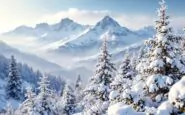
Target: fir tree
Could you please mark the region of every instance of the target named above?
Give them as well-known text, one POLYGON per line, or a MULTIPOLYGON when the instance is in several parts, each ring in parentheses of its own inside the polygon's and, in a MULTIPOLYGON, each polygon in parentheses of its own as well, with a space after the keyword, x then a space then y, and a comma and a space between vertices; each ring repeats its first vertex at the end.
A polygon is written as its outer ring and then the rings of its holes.
POLYGON ((15 112, 12 106, 11 107, 11 103, 8 103, 6 109, 6 111, 4 115, 15 115, 15 112))
POLYGON ((32 115, 36 114, 35 111, 36 104, 35 99, 36 95, 35 94, 32 90, 31 88, 27 88, 26 98, 27 98, 21 105, 17 111, 16 112, 17 114, 26 115, 32 115))
POLYGON ((110 61, 111 56, 108 51, 107 48, 107 44, 106 37, 103 42, 102 48, 101 50, 101 54, 99 55, 98 62, 96 68, 96 74, 92 77, 88 86, 86 87, 85 92, 84 105, 85 103, 85 110, 86 114, 102 114, 106 112, 109 101, 110 85, 114 78, 113 75, 114 69, 115 71, 114 64, 110 61))
POLYGON ((39 91, 40 91, 36 98, 35 99, 36 103, 36 107, 35 108, 36 114, 41 115, 58 115, 57 111, 58 112, 56 105, 55 107, 56 101, 55 96, 53 96, 53 92, 52 90, 47 87, 49 87, 49 83, 48 79, 46 75, 44 75, 41 79, 41 81, 39 83, 40 87, 39 85, 39 91))
POLYGON ((62 114, 65 115, 72 115, 75 111, 76 102, 76 98, 74 94, 74 90, 70 86, 66 84, 66 86, 65 86, 63 95, 62 100, 63 109, 62 114))
POLYGON ((83 88, 82 83, 81 76, 79 75, 75 84, 75 93, 77 100, 75 101, 80 102, 82 98, 82 92, 83 88))
POLYGON ((82 90, 82 82, 80 74, 77 78, 75 85, 75 90, 79 90, 78 91, 82 90))
POLYGON ((83 93, 83 89, 82 82, 80 74, 77 78, 77 80, 75 84, 75 90, 76 104, 76 112, 81 112, 83 108, 83 106, 81 102, 83 98, 84 94, 83 93))
POLYGON ((19 73, 16 60, 13 55, 12 57, 11 55, 11 61, 9 67, 9 73, 7 78, 7 82, 6 89, 7 98, 12 98, 18 100, 22 98, 22 85, 20 73, 19 73))
POLYGON ((146 84, 144 88, 145 94, 147 96, 151 98, 154 103, 151 105, 156 106, 163 101, 167 99, 169 90, 172 85, 181 78, 181 77, 184 73, 185 68, 181 54, 181 49, 179 46, 179 39, 172 34, 172 30, 169 26, 169 16, 166 15, 166 9, 167 7, 164 0, 161 1, 163 2, 160 2, 160 6, 161 6, 158 11, 158 15, 159 19, 156 22, 156 34, 155 38, 146 42, 146 45, 148 49, 145 56, 143 63, 144 65, 139 67, 141 73, 143 77, 142 79, 146 82, 146 84))
POLYGON ((66 85, 66 83, 64 81, 63 87, 62 87, 60 92, 60 96, 63 96, 65 87, 66 85))
POLYGON ((131 98, 129 94, 130 89, 131 90, 133 78, 135 77, 136 73, 136 71, 135 71, 133 66, 131 65, 132 63, 130 59, 128 58, 130 57, 126 57, 120 66, 119 71, 118 69, 118 74, 116 76, 114 80, 111 84, 113 91, 112 91, 110 96, 112 99, 111 98, 112 103, 120 102, 124 102, 126 104, 131 104, 129 103, 128 102, 128 98, 131 99, 131 98), (122 96, 126 94, 128 94, 127 98, 122 96), (116 95, 117 94, 119 95, 116 95))

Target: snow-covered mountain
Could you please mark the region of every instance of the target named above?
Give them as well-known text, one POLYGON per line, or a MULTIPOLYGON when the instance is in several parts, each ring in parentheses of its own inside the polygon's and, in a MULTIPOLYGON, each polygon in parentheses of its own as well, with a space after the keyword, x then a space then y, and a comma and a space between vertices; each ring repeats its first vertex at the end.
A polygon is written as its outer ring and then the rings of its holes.
POLYGON ((93 26, 87 26, 79 24, 68 18, 61 19, 61 21, 55 24, 50 25, 46 23, 35 24, 37 25, 35 27, 21 26, 9 32, 3 34, 3 35, 8 36, 13 36, 13 37, 17 36, 34 37, 38 38, 36 42, 42 43, 42 44, 41 48, 45 49, 53 53, 53 52, 59 54, 65 54, 80 55, 80 53, 83 49, 83 56, 85 52, 88 55, 92 55, 99 49, 103 36, 107 36, 109 43, 109 47, 112 49, 128 46, 129 45, 148 38, 152 36, 155 32, 152 26, 149 26, 141 29, 137 31, 132 31, 126 27, 122 27, 118 22, 109 16, 104 16, 99 22, 93 26))
MULTIPOLYGON (((84 75, 89 77, 92 73, 92 69, 86 68, 86 62, 90 61, 92 57, 96 57, 99 51, 99 49, 102 43, 102 39, 106 36, 109 44, 109 49, 111 53, 117 52, 121 52, 121 50, 130 45, 134 43, 140 42, 153 36, 154 31, 153 27, 149 26, 141 29, 137 31, 133 31, 125 27, 123 27, 115 20, 109 16, 105 16, 98 22, 93 26, 85 26, 77 23, 70 19, 66 18, 55 24, 51 25, 44 23, 37 24, 34 28, 32 27, 22 26, 15 29, 9 32, 3 34, 3 36, 12 36, 12 38, 16 38, 19 36, 25 38, 21 36, 30 37, 36 37, 35 41, 41 43, 41 45, 36 45, 48 52, 44 56, 41 49, 37 50, 38 47, 35 48, 36 54, 40 57, 44 58, 44 59, 57 64, 68 69, 58 72, 62 75, 69 76, 68 78, 75 77, 79 74, 84 73, 84 75), (88 75, 86 72, 84 71, 88 71, 88 75), (81 62, 82 63, 78 63, 78 61, 81 62)), ((38 65, 35 66, 40 66, 39 69, 47 68, 48 71, 52 71, 59 68, 55 66, 46 65, 45 61, 41 64, 40 59, 36 58, 37 61, 35 61, 35 56, 26 56, 21 53, 17 53, 18 60, 23 61, 21 60, 26 59, 29 65, 35 67, 34 63, 38 65), (33 58, 35 62, 29 61, 33 58)), ((114 55, 122 56, 124 54, 118 53, 114 55)), ((2 50, 3 54, 5 51, 3 48, 2 50)), ((30 43, 28 41, 25 45, 30 43)), ((10 52, 9 54, 7 57, 10 57, 10 52)), ((89 63, 88 64, 92 65, 89 63)))
POLYGON ((136 31, 135 32, 139 35, 144 37, 142 38, 147 38, 152 37, 155 33, 155 28, 152 26, 146 26, 142 28, 136 31))
POLYGON ((144 31, 142 28, 141 32, 142 32, 140 35, 138 30, 137 32, 132 31, 125 27, 120 26, 117 21, 108 16, 106 16, 101 20, 97 23, 97 24, 81 34, 80 36, 73 36, 77 38, 73 38, 67 42, 64 43, 61 39, 60 44, 59 42, 54 45, 52 45, 57 49, 53 50, 60 54, 63 53, 68 54, 70 53, 76 55, 80 55, 80 53, 84 53, 81 55, 93 55, 94 53, 98 51, 104 37, 107 36, 108 41, 110 49, 115 50, 115 49, 124 47, 129 45, 143 40, 148 38, 148 37, 153 35, 145 34, 144 33, 145 32, 152 31, 151 33, 154 31, 149 29, 150 28, 145 29, 144 31), (56 44, 58 45, 58 48, 57 48, 56 48, 56 44))
POLYGON ((34 27, 22 26, 18 27, 13 30, 9 32, 4 33, 3 35, 6 36, 12 36, 28 37, 32 37, 41 38, 38 40, 42 40, 42 42, 51 42, 56 41, 62 39, 66 37, 71 37, 69 36, 77 34, 83 31, 89 27, 90 26, 87 26, 81 25, 68 18, 64 18, 58 23, 50 25, 48 23, 44 23, 36 24, 36 26, 34 27))
MULTIPOLYGON (((152 26, 149 26, 136 31, 133 31, 125 27, 123 27, 115 20, 109 16, 105 16, 98 22, 93 26, 85 26, 77 23, 67 18, 63 19, 59 22, 55 24, 51 25, 44 23, 36 24, 35 28, 24 26, 22 26, 17 28, 12 31, 2 34, 7 36, 11 36, 14 38, 18 36, 35 37, 38 39, 34 39, 39 44, 35 49, 39 48, 38 52, 42 51, 46 51, 48 55, 41 55, 44 53, 35 53, 39 56, 45 59, 58 64, 61 66, 65 65, 72 66, 74 65, 74 59, 76 62, 76 58, 88 58, 98 54, 97 53, 102 43, 102 39, 106 36, 108 41, 109 46, 109 50, 112 52, 118 51, 134 43, 140 42, 153 36, 154 32, 155 32, 152 26)), ((30 48, 33 49, 33 47, 30 48)))
POLYGON ((88 78, 91 74, 91 70, 89 70, 84 67, 80 66, 81 67, 67 68, 63 68, 66 67, 64 64, 62 68, 59 64, 58 66, 59 63, 53 63, 43 58, 41 58, 33 54, 29 54, 29 53, 22 52, 16 49, 1 41, 0 42, 0 53, 1 55, 7 57, 5 58, 10 58, 12 54, 13 55, 14 55, 18 62, 29 65, 30 66, 34 69, 32 70, 39 70, 44 73, 45 72, 51 74, 51 75, 60 76, 64 78, 66 80, 76 79, 76 78, 79 74, 83 74, 85 76, 89 76, 86 78, 85 79, 86 82, 88 78))
POLYGON ((36 69, 38 69, 44 72, 49 72, 60 71, 63 69, 60 66, 54 63, 52 63, 39 57, 38 56, 27 53, 24 53, 14 48, 13 48, 5 43, 1 41, 0 42, 0 54, 8 58, 10 58, 12 54, 13 55, 14 55, 18 61, 19 62, 28 64, 30 66, 34 67, 36 71, 36 69))

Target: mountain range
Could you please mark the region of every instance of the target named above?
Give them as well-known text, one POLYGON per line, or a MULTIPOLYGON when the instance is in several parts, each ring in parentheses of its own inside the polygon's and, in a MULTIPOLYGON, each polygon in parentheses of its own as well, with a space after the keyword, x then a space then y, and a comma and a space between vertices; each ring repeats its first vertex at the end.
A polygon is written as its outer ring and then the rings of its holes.
MULTIPOLYGON (((94 62, 99 52, 100 47, 103 39, 106 37, 109 45, 109 51, 113 54, 113 58, 117 60, 122 58, 127 50, 125 49, 132 49, 137 51, 140 46, 137 45, 133 47, 129 48, 131 44, 137 43, 147 39, 153 36, 155 32, 153 26, 147 26, 142 28, 138 30, 132 30, 126 27, 121 26, 116 20, 109 16, 105 16, 99 21, 94 25, 82 25, 68 18, 61 19, 61 21, 57 23, 53 24, 43 23, 36 24, 35 27, 23 26, 18 27, 11 31, 2 34, 1 36, 6 37, 10 37, 14 39, 18 37, 25 39, 30 38, 28 37, 34 38, 34 43, 40 44, 39 47, 34 48, 36 52, 34 53, 39 56, 35 56, 34 54, 24 53, 23 52, 11 49, 10 51, 4 50, 5 44, 0 44, 3 48, 0 50, 6 57, 9 57, 11 53, 11 50, 13 50, 14 54, 18 57, 18 61, 27 60, 24 62, 29 64, 33 67, 40 67, 37 69, 45 69, 51 73, 56 72, 64 76, 68 76, 70 78, 68 79, 75 78, 78 74, 82 74, 88 77, 92 75, 93 71, 92 70, 92 66, 95 67, 95 63, 94 62), (45 52, 45 55, 42 53, 45 52)), ((23 44, 24 45, 30 44, 30 42, 23 44)))
POLYGON ((58 23, 50 25, 46 23, 42 23, 38 24, 37 23, 35 27, 22 26, 18 27, 11 31, 3 34, 3 35, 8 36, 18 36, 33 37, 37 38, 38 42, 45 43, 43 47, 49 51, 50 52, 65 53, 65 55, 70 53, 71 54, 76 54, 78 52, 80 56, 80 51, 83 50, 83 55, 85 51, 89 55, 95 54, 94 53, 98 50, 93 50, 99 48, 102 40, 106 35, 108 38, 109 45, 111 49, 128 46, 129 45, 148 38, 153 36, 152 35, 156 32, 152 26, 148 26, 136 31, 133 31, 125 27, 123 27, 115 20, 109 16, 104 16, 98 23, 93 26, 87 25, 83 25, 79 24, 72 20, 68 18, 64 18, 58 23))

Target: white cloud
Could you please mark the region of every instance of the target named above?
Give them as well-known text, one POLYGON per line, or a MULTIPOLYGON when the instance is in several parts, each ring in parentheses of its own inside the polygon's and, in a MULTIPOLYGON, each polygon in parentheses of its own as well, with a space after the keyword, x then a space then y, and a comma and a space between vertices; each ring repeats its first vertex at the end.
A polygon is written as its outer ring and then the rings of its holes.
POLYGON ((39 22, 43 22, 54 23, 59 22, 62 18, 66 18, 67 17, 74 20, 79 23, 84 24, 89 24, 93 25, 102 18, 107 15, 109 15, 113 17, 116 20, 123 26, 129 27, 129 28, 133 29, 137 29, 142 27, 146 25, 150 25, 154 22, 153 21, 152 17, 141 15, 129 15, 122 13, 117 13, 105 10, 99 11, 93 10, 95 11, 86 10, 82 10, 74 8, 71 8, 65 11, 61 11, 57 13, 53 14, 48 14, 43 16, 39 21, 39 22))
POLYGON ((85 10, 81 10, 74 8, 69 8, 69 9, 65 11, 61 11, 57 13, 53 14, 51 14, 43 15, 41 19, 38 21, 42 22, 45 21, 49 23, 54 23, 59 22, 62 18, 66 18, 67 17, 74 20, 79 23, 86 24, 94 24, 104 16, 109 14, 111 12, 104 10, 106 11, 93 11, 85 10))
MULTIPOLYGON (((130 14, 122 13, 118 13, 105 10, 99 11, 93 10, 95 11, 87 10, 82 10, 75 8, 71 8, 65 11, 61 11, 57 13, 53 14, 51 14, 43 15, 39 21, 39 22, 43 22, 54 23, 59 22, 62 18, 66 18, 67 17, 74 20, 79 23, 84 24, 89 24, 93 25, 103 18, 105 15, 109 15, 113 17, 116 20, 123 26, 127 27, 134 30, 141 28, 148 25, 153 25, 155 20, 155 14, 154 16, 144 15, 130 14)), ((184 26, 185 28, 185 17, 176 17, 172 19, 172 26, 174 26, 176 28, 181 28, 184 26)))

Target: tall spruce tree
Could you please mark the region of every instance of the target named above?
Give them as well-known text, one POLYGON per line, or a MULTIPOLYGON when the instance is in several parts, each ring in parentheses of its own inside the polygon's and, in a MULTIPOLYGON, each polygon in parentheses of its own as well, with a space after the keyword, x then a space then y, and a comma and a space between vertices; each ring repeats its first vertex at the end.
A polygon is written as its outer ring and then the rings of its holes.
POLYGON ((169 26, 169 16, 166 15, 166 11, 167 7, 164 0, 160 1, 160 7, 158 11, 158 18, 159 18, 156 22, 156 33, 155 38, 146 42, 146 46, 148 49, 145 56, 144 66, 139 66, 144 68, 138 68, 143 71, 142 72, 143 79, 146 83, 144 87, 145 95, 151 98, 154 103, 151 105, 156 106, 157 106, 163 101, 167 99, 169 90, 172 85, 181 78, 181 77, 185 72, 184 73, 185 68, 181 54, 181 49, 179 43, 179 38, 174 36, 172 32, 172 30, 169 26))
POLYGON ((74 114, 76 105, 76 98, 74 94, 74 89, 73 91, 72 87, 67 84, 66 83, 64 90, 64 92, 62 98, 62 103, 61 103, 63 106, 62 114, 65 115, 70 115, 74 114))
POLYGON ((77 112, 81 112, 83 108, 83 106, 81 102, 83 99, 83 95, 84 97, 83 91, 84 87, 82 86, 82 82, 80 74, 77 78, 75 85, 75 90, 76 104, 76 110, 77 112))
POLYGON ((9 103, 7 103, 7 106, 4 114, 2 112, 2 115, 11 115, 15 115, 15 111, 11 104, 9 103))
POLYGON ((28 89, 27 87, 26 98, 28 98, 24 101, 16 112, 17 114, 26 115, 32 115, 36 114, 35 111, 36 104, 35 99, 36 95, 35 94, 32 90, 33 89, 29 87, 28 89))
POLYGON ((129 104, 127 100, 128 98, 132 98, 130 96, 132 95, 128 95, 128 97, 124 97, 124 95, 129 93, 131 89, 132 85, 133 78, 135 77, 136 73, 136 72, 133 66, 132 67, 132 63, 128 56, 123 60, 123 62, 121 64, 117 74, 114 80, 111 84, 111 86, 113 90, 110 94, 111 101, 113 104, 117 102, 124 102, 125 104, 129 104))
POLYGON ((19 72, 16 60, 13 55, 12 57, 11 55, 11 58, 9 68, 9 73, 7 78, 7 82, 6 89, 7 98, 11 98, 14 99, 19 100, 23 97, 22 94, 22 87, 21 76, 19 72))
POLYGON ((40 91, 38 95, 36 96, 35 101, 36 104, 34 110, 35 110, 35 114, 38 115, 57 115, 59 114, 57 108, 55 104, 56 104, 56 99, 54 98, 57 98, 53 95, 53 91, 50 89, 49 88, 49 83, 48 78, 45 74, 41 79, 41 81, 39 83, 40 87, 39 85, 39 91, 40 91))
POLYGON ((79 91, 82 90, 82 82, 80 74, 77 78, 75 85, 75 90, 79 91))
POLYGON ((114 78, 113 75, 113 73, 115 69, 114 65, 111 61, 111 56, 108 51, 107 46, 107 42, 106 37, 103 42, 100 55, 99 54, 98 62, 96 66, 96 72, 94 76, 90 79, 90 82, 88 86, 86 87, 85 91, 84 104, 85 102, 84 110, 85 114, 95 114, 99 115, 105 113, 109 104, 109 94, 111 90, 110 89, 110 85, 114 78))

